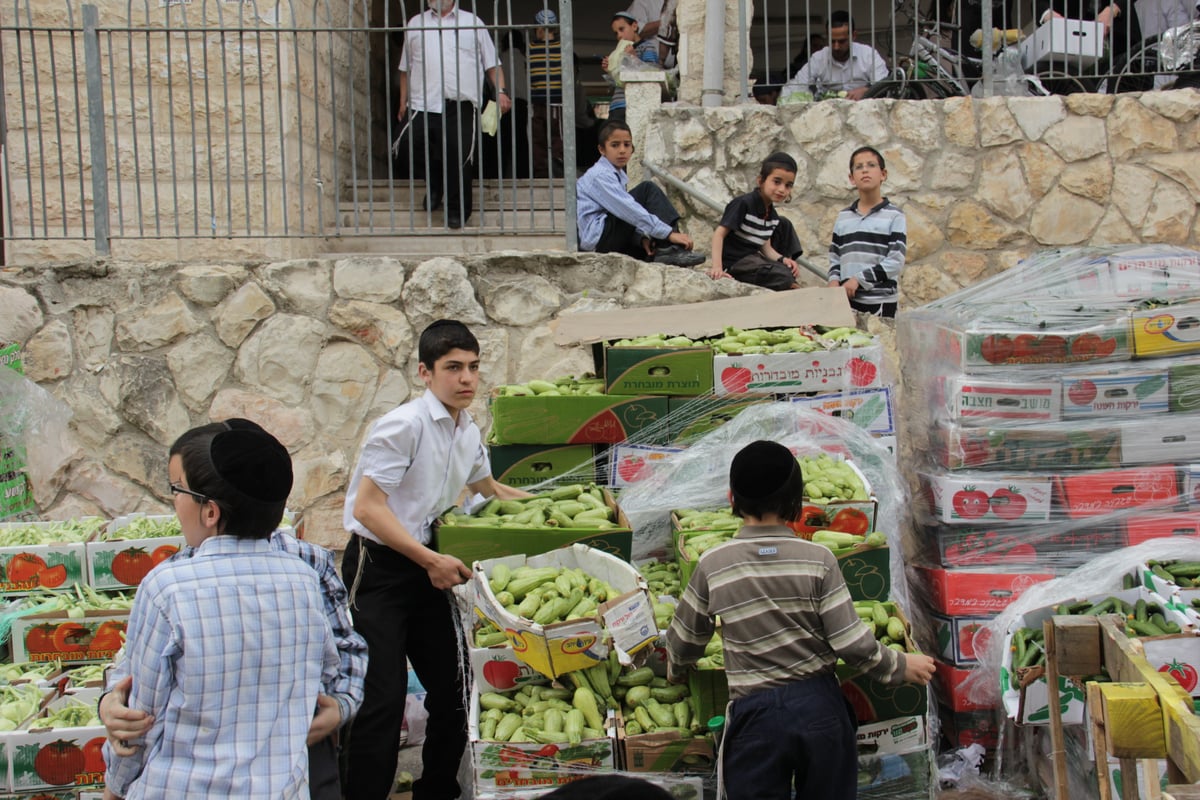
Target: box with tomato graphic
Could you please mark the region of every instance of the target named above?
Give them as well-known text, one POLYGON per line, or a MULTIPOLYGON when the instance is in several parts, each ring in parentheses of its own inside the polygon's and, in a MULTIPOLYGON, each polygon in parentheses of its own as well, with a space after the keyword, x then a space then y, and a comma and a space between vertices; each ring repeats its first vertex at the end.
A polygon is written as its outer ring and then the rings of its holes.
POLYGON ((616 489, 623 489, 637 484, 649 477, 653 472, 654 465, 684 450, 680 447, 665 447, 636 444, 618 444, 608 448, 607 461, 608 485, 616 489))
POLYGON ((1105 361, 1127 361, 1131 356, 1127 320, 1115 313, 1110 323, 1071 329, 1055 330, 1032 329, 1022 326, 1003 327, 993 324, 988 330, 948 331, 949 335, 961 341, 961 360, 958 364, 961 368, 1040 364, 1060 364, 1105 361))
POLYGON ((964 375, 944 378, 944 411, 950 419, 966 425, 993 424, 999 422, 1056 422, 1061 418, 1063 403, 1061 383, 1057 380, 1029 381, 1006 380, 964 375))
POLYGON ((1180 513, 1150 513, 1125 519, 1124 525, 1126 545, 1133 546, 1154 539, 1176 537, 1200 538, 1200 512, 1180 513))
POLYGON ((0 583, 0 596, 19 596, 42 590, 69 590, 76 584, 85 582, 85 545, 81 543, 54 544, 6 547, 0 548, 0 563, 3 569, 3 579, 0 583))
POLYGON ((472 688, 468 720, 469 756, 473 765, 474 796, 526 797, 539 790, 546 790, 584 777, 616 769, 615 718, 610 712, 606 719, 606 737, 597 739, 586 739, 577 744, 544 744, 537 742, 503 742, 487 741, 480 738, 480 690, 477 686, 472 688))
POLYGON ((1133 312, 1131 319, 1131 326, 1134 355, 1138 358, 1172 356, 1200 352, 1200 303, 1193 302, 1133 312))
POLYGON ((1153 668, 1174 678, 1186 692, 1194 698, 1200 697, 1200 638, 1194 632, 1141 639, 1146 659, 1153 668))
POLYGON ((882 384, 881 368, 883 357, 882 349, 878 344, 859 348, 797 353, 776 353, 749 355, 717 355, 713 357, 714 389, 717 395, 756 393, 781 393, 851 391, 877 387, 882 384))
POLYGON ((517 487, 525 487, 543 482, 549 479, 570 474, 582 482, 589 483, 597 480, 594 460, 597 456, 596 449, 593 445, 500 445, 490 444, 488 448, 493 475, 498 482, 517 487))
POLYGON ((605 393, 615 395, 656 395, 695 396, 711 394, 713 390, 712 350, 709 346, 691 347, 616 347, 606 346, 603 350, 602 373, 605 379, 605 393))
POLYGON ((949 616, 984 616, 999 613, 1032 586, 1056 577, 1055 573, 1049 570, 1011 571, 978 568, 964 569, 948 569, 918 564, 915 569, 928 593, 928 600, 934 609, 949 616))
POLYGON ((152 568, 175 555, 185 544, 183 536, 158 538, 102 541, 93 541, 86 543, 87 572, 89 585, 98 590, 122 590, 138 586, 152 568))
POLYGON ((1106 515, 1121 510, 1145 506, 1161 508, 1184 501, 1180 493, 1178 470, 1173 464, 1126 469, 1108 470, 1056 476, 1055 489, 1058 506, 1071 519, 1106 515))
MULTIPOLYGON (((15 792, 53 791, 67 787, 103 787, 105 765, 101 751, 106 737, 103 725, 68 728, 39 728, 38 718, 34 717, 20 730, 0 734, 0 740, 9 756, 8 788, 15 792)), ((83 702, 94 706, 99 699, 100 689, 81 690, 71 696, 58 696, 48 702, 42 713, 68 702, 83 702)))
POLYGON ((65 664, 91 663, 111 660, 122 645, 129 612, 86 611, 83 617, 71 618, 60 612, 28 615, 14 620, 11 627, 13 662, 34 662, 59 661, 65 664))
POLYGON ((1126 368, 1119 371, 1076 373, 1062 376, 1063 416, 1067 419, 1083 418, 1095 416, 1123 416, 1167 412, 1169 396, 1167 370, 1137 370, 1126 368))
POLYGON ((941 466, 950 470, 972 469, 1041 472, 1051 470, 1117 467, 1122 465, 1121 431, 1106 421, 1097 420, 1070 424, 1023 425, 1019 427, 970 427, 941 423, 933 431, 934 454, 941 466))
POLYGON ((892 391, 890 387, 832 394, 822 394, 810 397, 794 397, 790 400, 820 413, 849 420, 868 432, 877 435, 889 435, 895 432, 893 409, 892 391))
POLYGON ((471 586, 476 612, 504 632, 518 659, 550 679, 606 660, 611 644, 629 655, 653 644, 658 634, 645 581, 631 564, 608 553, 576 543, 568 547, 529 557, 522 555, 474 562, 471 586), (532 567, 580 568, 587 575, 606 582, 620 595, 600 606, 597 615, 543 626, 507 611, 496 599, 487 577, 498 562, 514 569, 525 564, 532 567))
POLYGON ((1125 533, 1119 524, 1095 524, 1088 520, 1082 523, 968 529, 941 527, 935 533, 942 565, 949 567, 993 566, 1034 566, 1075 567, 1098 555, 1114 551, 1126 545, 1125 533))
POLYGON ((548 678, 517 658, 511 646, 505 644, 484 648, 469 646, 469 656, 475 685, 480 692, 506 692, 525 685, 540 685, 548 682, 548 678))
MULTIPOLYGON (((668 416, 667 398, 659 396, 585 395, 567 396, 506 396, 494 393, 488 401, 493 423, 489 438, 497 444, 616 444, 656 424, 668 416)), ((661 426, 661 438, 667 438, 666 426, 661 426)))
POLYGON ((994 619, 994 615, 968 616, 952 616, 930 612, 929 617, 932 625, 939 656, 954 666, 963 667, 973 666, 978 663, 978 653, 985 652, 990 636, 990 631, 986 626, 994 619))
POLYGON ((939 700, 953 711, 979 711, 995 709, 996 705, 986 702, 982 702, 972 697, 970 687, 965 683, 973 670, 969 668, 965 669, 935 658, 935 686, 939 692, 939 700))
POLYGON ((972 475, 963 473, 945 474, 922 474, 932 516, 940 521, 959 524, 1044 522, 1051 516, 1051 477, 1025 474, 999 475, 984 473, 972 475))

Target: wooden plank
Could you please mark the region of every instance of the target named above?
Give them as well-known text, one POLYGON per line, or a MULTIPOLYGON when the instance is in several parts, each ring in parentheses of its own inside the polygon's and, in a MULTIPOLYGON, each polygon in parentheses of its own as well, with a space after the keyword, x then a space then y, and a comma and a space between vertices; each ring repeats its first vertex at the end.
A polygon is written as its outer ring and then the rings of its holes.
POLYGON ((1057 644, 1059 674, 1070 676, 1089 676, 1099 674, 1103 666, 1101 642, 1101 631, 1097 618, 1093 616, 1069 615, 1053 617, 1055 640, 1057 644))
POLYGON ((1085 686, 1087 710, 1086 716, 1091 727, 1091 738, 1093 745, 1093 758, 1096 768, 1098 791, 1100 800, 1111 800, 1112 796, 1111 791, 1107 752, 1105 745, 1106 737, 1104 729, 1104 717, 1099 683, 1089 682, 1085 686))
POLYGON ((1124 759, 1158 759, 1166 757, 1166 741, 1158 695, 1152 687, 1140 683, 1112 683, 1100 684, 1106 736, 1106 750, 1112 756, 1124 759))
POLYGON ((1045 620, 1043 624, 1044 641, 1046 660, 1046 679, 1048 691, 1049 720, 1051 740, 1051 751, 1050 755, 1053 769, 1056 800, 1069 800, 1069 784, 1065 750, 1065 739, 1059 693, 1058 669, 1059 648, 1056 642, 1056 634, 1061 629, 1056 616, 1045 620))
POLYGON ((1164 800, 1170 798, 1173 800, 1200 800, 1200 786, 1189 784, 1180 785, 1178 784, 1172 784, 1165 787, 1164 800))

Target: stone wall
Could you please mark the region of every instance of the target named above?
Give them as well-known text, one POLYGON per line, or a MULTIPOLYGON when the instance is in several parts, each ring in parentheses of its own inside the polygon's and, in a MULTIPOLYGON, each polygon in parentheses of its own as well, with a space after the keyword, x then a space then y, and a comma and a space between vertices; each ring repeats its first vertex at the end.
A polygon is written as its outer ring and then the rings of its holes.
MULTIPOLYGON (((345 539, 340 520, 344 489, 368 424, 423 387, 417 376, 416 338, 425 326, 439 317, 459 318, 471 326, 481 342, 484 381, 491 385, 593 370, 590 346, 556 346, 549 324, 560 312, 687 303, 764 291, 731 281, 714 282, 701 273, 641 263, 623 256, 504 253, 464 261, 438 258, 420 263, 384 258, 286 261, 250 267, 225 263, 181 266, 104 263, 0 270, 0 342, 20 342, 27 376, 71 408, 73 416, 63 452, 29 459, 39 512, 51 519, 92 513, 112 516, 133 511, 168 513, 166 450, 172 440, 192 425, 235 416, 252 417, 280 437, 294 457, 295 483, 289 505, 305 514, 309 538, 340 549, 345 539)), ((490 424, 482 398, 471 409, 484 428, 490 424)), ((32 446, 46 448, 55 437, 46 435, 32 446)))
MULTIPOLYGON (((866 143, 882 151, 889 169, 884 193, 904 209, 908 221, 909 259, 902 280, 903 305, 921 305, 1004 269, 1035 250, 1062 245, 1161 242, 1200 247, 1197 207, 1200 196, 1200 173, 1195 168, 1200 149, 1200 92, 1182 90, 1118 96, 1087 95, 1041 98, 960 98, 943 101, 830 101, 791 107, 742 106, 707 109, 666 105, 645 134, 644 156, 719 202, 752 189, 761 160, 775 149, 792 153, 800 166, 792 202, 779 210, 794 222, 808 256, 823 267, 835 215, 854 198, 848 179, 849 154, 866 143)), ((708 242, 719 215, 704 204, 672 192, 685 210, 687 231, 700 243, 708 242)))

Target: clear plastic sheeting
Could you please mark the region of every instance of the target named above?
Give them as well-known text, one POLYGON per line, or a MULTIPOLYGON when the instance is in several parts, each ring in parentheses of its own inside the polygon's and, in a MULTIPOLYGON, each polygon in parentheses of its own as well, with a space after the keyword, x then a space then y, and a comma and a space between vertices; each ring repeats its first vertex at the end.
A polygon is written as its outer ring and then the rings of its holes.
POLYGON ((67 405, 28 378, 12 369, 0 368, 0 440, 22 451, 31 477, 35 483, 48 481, 72 458, 76 450, 70 443, 68 426, 73 413, 67 405))

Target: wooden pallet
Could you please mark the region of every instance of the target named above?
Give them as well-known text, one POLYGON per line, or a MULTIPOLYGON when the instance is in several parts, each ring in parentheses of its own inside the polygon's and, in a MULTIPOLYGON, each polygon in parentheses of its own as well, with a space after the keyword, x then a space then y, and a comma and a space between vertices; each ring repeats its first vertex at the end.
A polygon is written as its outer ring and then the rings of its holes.
POLYGON ((1138 760, 1146 760, 1144 767, 1148 785, 1143 793, 1134 780, 1122 784, 1122 800, 1170 798, 1177 800, 1200 800, 1200 783, 1200 718, 1194 714, 1192 698, 1177 683, 1152 668, 1143 655, 1141 643, 1126 636, 1121 619, 1115 616, 1055 616, 1045 621, 1046 676, 1049 692, 1050 728, 1056 800, 1068 800, 1066 753, 1058 688, 1060 675, 1077 678, 1107 671, 1112 683, 1087 682, 1087 717, 1092 728, 1100 800, 1111 800, 1107 757, 1119 758, 1123 774, 1136 775, 1138 760), (1169 785, 1164 792, 1159 790, 1157 760, 1167 759, 1169 785))

